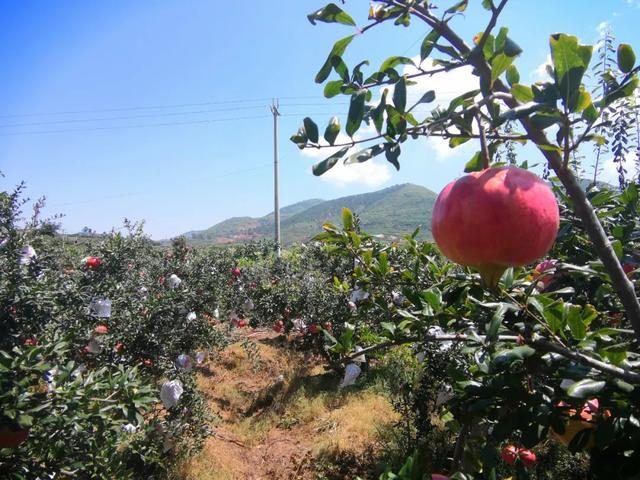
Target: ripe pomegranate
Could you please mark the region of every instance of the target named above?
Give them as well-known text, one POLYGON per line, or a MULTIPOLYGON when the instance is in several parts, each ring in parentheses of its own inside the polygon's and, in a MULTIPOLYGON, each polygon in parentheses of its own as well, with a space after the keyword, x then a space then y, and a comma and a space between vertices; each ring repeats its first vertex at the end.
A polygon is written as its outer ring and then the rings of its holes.
POLYGON ((501 460, 508 465, 513 465, 516 461, 518 457, 518 448, 513 445, 508 445, 503 448, 501 452, 501 460))
POLYGON ((24 345, 27 346, 36 346, 38 343, 37 337, 33 336, 24 340, 24 345))
POLYGON ((237 267, 233 267, 231 271, 232 275, 237 278, 238 277, 241 275, 241 270, 237 267))
POLYGON ((86 260, 86 265, 89 269, 94 270, 98 268, 102 265, 102 261, 100 258, 92 256, 88 256, 86 260))
POLYGON ((239 328, 243 328, 248 326, 248 321, 244 319, 241 319, 237 321, 237 325, 239 328))
POLYGON ((324 331, 325 330, 328 332, 332 332, 333 328, 332 323, 328 321, 323 324, 324 331))
POLYGON ((282 333, 284 330, 284 322, 281 320, 279 320, 275 322, 273 326, 273 330, 278 333, 282 333))
POLYGON ((106 325, 102 324, 95 327, 94 332, 97 334, 107 334, 108 332, 108 328, 106 325))
POLYGON ((516 167, 498 167, 472 173, 450 183, 440 193, 434 206, 432 217, 432 234, 442 253, 454 262, 479 270, 483 285, 492 288, 496 286, 502 274, 508 267, 526 265, 544 256, 553 245, 559 226, 559 211, 556 199, 550 188, 535 174, 516 167))
POLYGON ((520 449, 519 452, 519 457, 523 465, 527 468, 532 466, 536 463, 537 459, 536 455, 533 451, 526 449, 520 449))
POLYGON ((318 334, 320 331, 320 329, 318 325, 314 323, 314 324, 309 325, 309 326, 307 330, 308 333, 314 335, 318 334))

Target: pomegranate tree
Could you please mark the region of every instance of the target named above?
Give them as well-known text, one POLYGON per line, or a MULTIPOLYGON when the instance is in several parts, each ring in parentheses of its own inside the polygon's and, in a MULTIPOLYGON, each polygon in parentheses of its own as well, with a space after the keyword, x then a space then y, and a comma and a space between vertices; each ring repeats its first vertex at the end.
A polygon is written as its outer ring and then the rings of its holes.
POLYGON ((432 234, 442 253, 454 262, 477 269, 485 286, 495 287, 503 272, 509 267, 526 265, 544 256, 553 245, 559 226, 559 208, 553 192, 541 179, 531 172, 515 167, 499 167, 471 173, 448 184, 439 195, 435 204, 432 217, 432 234))

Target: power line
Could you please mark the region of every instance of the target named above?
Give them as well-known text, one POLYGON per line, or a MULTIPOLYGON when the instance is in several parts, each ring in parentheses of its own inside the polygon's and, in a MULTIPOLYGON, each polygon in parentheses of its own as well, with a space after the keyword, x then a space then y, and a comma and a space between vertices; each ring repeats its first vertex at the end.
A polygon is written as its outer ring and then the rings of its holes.
MULTIPOLYGON (((228 100, 212 101, 193 103, 171 104, 143 106, 132 106, 115 108, 101 109, 89 109, 62 111, 46 112, 15 113, 9 114, 0 114, 0 118, 32 117, 37 116, 71 115, 84 113, 117 112, 143 110, 193 107, 213 105, 265 102, 270 101, 272 97, 263 97, 265 98, 244 99, 228 100)), ((281 98, 290 100, 303 99, 315 99, 324 98, 321 96, 290 96, 281 98)))
POLYGON ((63 133, 77 132, 98 131, 113 130, 135 128, 143 128, 156 127, 173 126, 203 124, 252 119, 265 118, 271 117, 269 114, 252 116, 225 118, 221 119, 213 119, 193 121, 177 122, 172 122, 149 124, 128 125, 72 129, 63 129, 38 131, 10 132, 0 133, 0 137, 20 135, 35 135, 40 134, 63 133))

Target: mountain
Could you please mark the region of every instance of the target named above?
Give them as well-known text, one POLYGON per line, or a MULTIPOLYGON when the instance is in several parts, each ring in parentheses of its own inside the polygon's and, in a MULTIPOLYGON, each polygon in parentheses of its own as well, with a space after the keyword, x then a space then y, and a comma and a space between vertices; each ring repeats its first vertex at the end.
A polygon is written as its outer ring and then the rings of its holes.
MULTIPOLYGON (((430 238, 430 222, 432 210, 437 194, 423 187, 411 184, 402 184, 371 193, 349 196, 327 201, 312 199, 281 208, 281 236, 284 244, 288 244, 305 241, 322 231, 322 224, 328 222, 340 225, 342 208, 347 207, 359 216, 363 231, 375 235, 381 235, 385 237, 399 237, 413 232, 417 226, 421 226, 421 238, 430 238)), ((191 244, 223 244, 236 243, 273 237, 273 222, 274 216, 273 212, 263 217, 234 217, 223 221, 205 230, 188 232, 183 235, 191 244)))

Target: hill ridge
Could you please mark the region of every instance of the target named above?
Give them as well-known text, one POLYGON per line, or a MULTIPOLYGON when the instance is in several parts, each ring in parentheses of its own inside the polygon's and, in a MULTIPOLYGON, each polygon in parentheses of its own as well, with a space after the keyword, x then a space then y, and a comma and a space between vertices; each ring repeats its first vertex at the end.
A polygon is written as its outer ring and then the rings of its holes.
MULTIPOLYGON (((398 237, 413 232, 417 226, 422 226, 421 238, 430 238, 430 223, 431 213, 437 194, 424 187, 410 183, 405 183, 390 186, 380 190, 341 197, 329 200, 309 199, 286 206, 281 209, 281 232, 284 245, 308 240, 321 231, 322 224, 327 222, 339 224, 341 220, 341 211, 343 207, 349 208, 359 216, 363 230, 371 234, 387 237, 398 237)), ((206 229, 190 231, 183 234, 189 243, 198 244, 231 244, 273 237, 273 221, 274 211, 264 216, 257 218, 246 216, 228 218, 206 229)))

